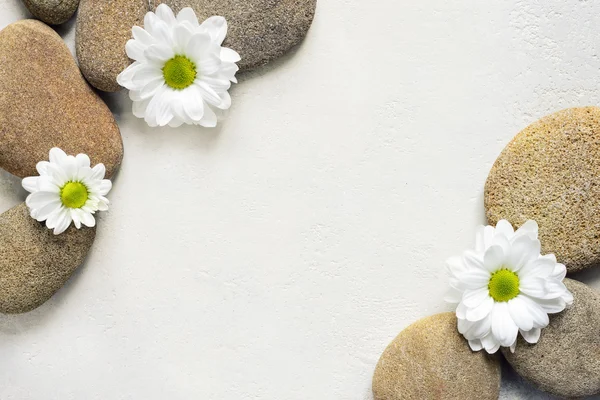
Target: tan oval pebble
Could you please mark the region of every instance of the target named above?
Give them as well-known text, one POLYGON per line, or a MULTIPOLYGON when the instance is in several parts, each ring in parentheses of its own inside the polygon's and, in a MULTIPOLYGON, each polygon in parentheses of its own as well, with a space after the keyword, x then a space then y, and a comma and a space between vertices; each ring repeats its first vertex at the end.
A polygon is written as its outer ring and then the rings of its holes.
POLYGON ((29 10, 35 17, 48 24, 55 25, 61 24, 67 22, 74 14, 79 4, 79 0, 24 0, 24 3, 29 10))
POLYGON ((175 13, 188 6, 193 8, 201 22, 209 17, 216 15, 225 17, 228 23, 228 33, 223 45, 233 49, 239 53, 242 59, 238 64, 242 72, 265 64, 279 57, 301 42, 310 28, 314 17, 317 0, 151 0, 155 7, 162 3, 169 5, 175 13))
POLYGON ((121 89, 116 80, 118 74, 133 62, 126 55, 125 46, 128 40, 132 38, 132 26, 143 26, 144 15, 149 11, 148 0, 110 0, 106 1, 90 0, 82 0, 78 14, 76 32, 76 48, 77 56, 82 73, 91 85, 102 91, 113 92, 121 89))
POLYGON ((375 370, 372 387, 375 400, 421 400, 425 399, 456 400, 497 400, 499 395, 501 372, 498 357, 488 355, 484 352, 473 352, 464 338, 457 332, 457 320, 454 313, 441 313, 422 319, 406 328, 390 343, 381 356, 375 370))
POLYGON ((116 171, 123 157, 123 146, 120 132, 111 112, 84 80, 74 59, 59 35, 46 25, 35 20, 23 20, 14 23, 0 31, 0 167, 20 177, 37 175, 35 168, 37 162, 48 159, 48 152, 53 147, 60 147, 69 154, 87 153, 93 164, 105 163, 108 178, 116 171))
POLYGON ((529 219, 537 220, 543 253, 554 253, 560 262, 565 264, 570 273, 600 264, 600 145, 600 107, 583 107, 563 110, 545 117, 525 128, 504 149, 492 167, 485 186, 485 205, 487 218, 490 224, 495 225, 499 219, 507 219, 515 226, 519 226, 529 219))
POLYGON ((558 396, 570 398, 589 396, 600 393, 600 294, 584 284, 570 279, 565 279, 564 283, 574 296, 574 303, 561 313, 551 316, 549 326, 542 330, 539 342, 533 345, 528 344, 520 336, 514 354, 503 348, 503 354, 519 375, 528 380, 541 389, 558 396))
POLYGON ((67 231, 60 235, 54 235, 52 231, 29 216, 29 211, 24 202, 0 215, 0 313, 22 313, 30 311, 43 304, 57 291, 61 288, 71 275, 84 260, 95 238, 95 228, 83 228, 78 230, 71 226, 67 231))

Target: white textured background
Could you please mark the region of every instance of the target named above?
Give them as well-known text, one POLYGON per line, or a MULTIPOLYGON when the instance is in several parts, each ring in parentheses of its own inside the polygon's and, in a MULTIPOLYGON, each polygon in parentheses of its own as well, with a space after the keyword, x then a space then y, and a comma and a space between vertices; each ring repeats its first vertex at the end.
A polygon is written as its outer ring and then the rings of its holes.
MULTIPOLYGON (((539 117, 562 108, 599 103, 600 3, 574 0, 485 2, 479 1, 320 0, 314 24, 304 44, 286 58, 244 77, 232 92, 234 103, 228 119, 217 129, 151 129, 132 116, 125 94, 104 96, 120 123, 126 151, 124 163, 110 196, 113 208, 100 219, 97 238, 86 263, 57 295, 36 311, 20 316, 0 316, 0 400, 222 399, 231 400, 370 400, 370 378, 381 351, 398 332, 419 318, 450 309, 441 300, 446 286, 443 260, 472 244, 475 225, 484 222, 482 194, 486 176, 497 155, 514 134, 539 117)), ((25 199, 18 180, 3 173, 0 177, 0 211, 25 199)), ((548 399, 525 385, 508 371, 501 398, 548 399)), ((29 16, 19 0, 0 0, 0 27, 29 16)), ((74 22, 58 29, 73 49, 74 22)), ((600 274, 591 272, 580 277, 600 288, 600 274)))

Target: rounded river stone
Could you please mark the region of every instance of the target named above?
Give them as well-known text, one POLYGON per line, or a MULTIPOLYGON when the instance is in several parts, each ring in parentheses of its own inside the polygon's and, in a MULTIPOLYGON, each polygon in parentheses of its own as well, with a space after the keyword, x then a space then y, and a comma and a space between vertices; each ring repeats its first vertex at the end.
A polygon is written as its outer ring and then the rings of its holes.
POLYGON ((484 201, 488 222, 494 226, 499 219, 507 219, 516 227, 531 219, 537 220, 543 253, 554 253, 559 261, 565 264, 570 273, 589 267, 600 265, 600 180, 600 107, 584 107, 563 110, 545 117, 525 128, 504 149, 492 167, 485 186, 484 201))
POLYGON ((542 330, 539 342, 533 345, 526 343, 520 336, 514 354, 504 348, 502 353, 518 374, 543 390, 558 396, 570 398, 589 396, 600 393, 600 294, 584 284, 570 279, 565 279, 564 283, 574 296, 574 303, 559 314, 551 315, 549 326, 542 330))
POLYGON ((61 24, 68 21, 76 11, 79 4, 79 0, 23 0, 25 5, 34 16, 39 19, 48 24, 55 25, 61 24))
POLYGON ((473 352, 464 338, 457 332, 457 320, 454 313, 441 313, 422 319, 406 328, 390 343, 381 356, 375 370, 372 387, 375 400, 417 400, 428 399, 497 400, 499 395, 501 372, 499 359, 484 352, 473 352))
POLYGON ((56 235, 42 223, 38 222, 29 216, 29 211, 26 205, 22 203, 0 215, 0 312, 13 314, 31 311, 44 303, 57 291, 61 288, 71 275, 84 260, 95 238, 95 228, 83 228, 78 230, 72 226, 61 235, 56 235))
POLYGON ((78 14, 76 32, 76 50, 80 68, 83 74, 90 84, 100 90, 110 92, 114 92, 121 89, 116 80, 117 75, 130 65, 131 61, 126 54, 125 47, 128 40, 132 38, 132 26, 143 26, 144 15, 149 11, 149 5, 147 0, 82 0, 78 14))
POLYGON ((266 64, 270 61, 276 59, 301 42, 310 28, 315 12, 317 0, 151 0, 155 7, 162 3, 169 5, 175 13, 188 6, 193 8, 201 22, 211 16, 217 15, 225 17, 228 23, 228 33, 223 46, 231 48, 239 53, 242 59, 238 64, 241 72, 266 64))
POLYGON ((74 59, 60 36, 45 24, 34 20, 22 20, 9 25, 0 32, 0 167, 20 177, 39 175, 35 168, 37 162, 48 159, 49 150, 53 147, 59 147, 69 154, 87 153, 93 164, 104 163, 107 171, 107 178, 111 177, 120 164, 123 156, 123 145, 119 129, 110 110, 84 80, 74 59))

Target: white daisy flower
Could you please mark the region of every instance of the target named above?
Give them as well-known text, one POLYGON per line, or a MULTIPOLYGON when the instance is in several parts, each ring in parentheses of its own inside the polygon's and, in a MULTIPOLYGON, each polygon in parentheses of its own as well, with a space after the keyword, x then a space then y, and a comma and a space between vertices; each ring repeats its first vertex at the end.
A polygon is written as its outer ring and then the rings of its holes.
POLYGON ((26 200, 26 204, 29 208, 31 217, 39 221, 46 221, 46 226, 50 229, 54 229, 54 234, 57 235, 65 231, 72 221, 78 230, 82 224, 89 227, 95 226, 95 219, 93 215, 96 211, 107 211, 109 202, 106 196, 112 187, 111 180, 104 179, 106 167, 102 164, 98 164, 91 169, 89 156, 80 153, 76 157, 69 155, 57 147, 49 151, 49 161, 42 161, 37 164, 36 168, 40 176, 23 178, 22 185, 30 194, 26 200))
POLYGON ((156 14, 150 11, 145 15, 144 28, 133 26, 133 39, 128 41, 126 48, 127 56, 136 61, 117 76, 117 80, 120 85, 130 90, 130 97, 133 102, 133 112, 136 117, 145 119, 150 127, 169 125, 176 128, 184 123, 212 127, 217 125, 217 116, 215 110, 227 110, 231 105, 231 99, 228 91, 232 82, 237 82, 235 75, 238 70, 236 63, 241 59, 238 53, 222 45, 227 32, 227 23, 223 17, 213 16, 200 24, 193 10, 189 7, 182 9, 176 18, 168 5, 160 4, 156 10, 156 14))
POLYGON ((484 349, 489 353, 494 353, 501 347, 509 347, 514 353, 518 332, 528 343, 537 343, 541 330, 549 324, 548 314, 561 312, 568 304, 572 304, 574 298, 563 283, 566 273, 566 267, 558 262, 553 254, 541 256, 537 222, 529 220, 515 232, 509 221, 501 220, 495 226, 482 226, 477 230, 475 250, 466 250, 461 257, 450 258, 447 263, 451 289, 446 301, 458 304, 456 311, 459 332, 467 339, 472 350, 476 351, 484 349))

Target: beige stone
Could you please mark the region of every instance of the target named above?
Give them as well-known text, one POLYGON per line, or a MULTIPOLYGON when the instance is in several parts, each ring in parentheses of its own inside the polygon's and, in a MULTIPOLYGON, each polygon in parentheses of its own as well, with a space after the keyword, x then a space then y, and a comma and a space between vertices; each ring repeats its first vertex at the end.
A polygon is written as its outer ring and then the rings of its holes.
POLYGON ((45 302, 57 291, 61 288, 71 275, 84 260, 95 238, 95 228, 83 228, 79 231, 72 226, 61 235, 56 235, 42 223, 38 222, 29 216, 29 211, 25 204, 21 204, 0 215, 0 313, 21 313, 31 311, 45 302))
POLYGON ((67 22, 74 14, 79 4, 79 0, 24 0, 24 3, 31 13, 36 17, 48 24, 55 25, 61 24, 67 22))
POLYGON ((600 107, 583 107, 563 110, 545 117, 524 129, 507 145, 494 164, 487 179, 484 196, 486 213, 489 224, 495 224, 500 219, 508 219, 516 228, 530 218, 538 222, 543 253, 554 253, 560 262, 565 264, 570 273, 600 264, 600 166, 600 107))
POLYGON ((149 5, 147 0, 82 0, 78 14, 76 32, 76 46, 77 56, 82 73, 91 85, 102 91, 113 92, 121 89, 116 80, 117 75, 133 62, 126 55, 125 46, 128 40, 132 38, 132 26, 143 26, 144 15, 149 11, 149 5))
POLYGON ((558 396, 572 398, 595 395, 600 393, 600 294, 584 284, 570 279, 565 279, 564 283, 574 296, 574 303, 561 313, 551 316, 549 326, 543 329, 538 343, 533 345, 526 343, 520 336, 514 355, 503 349, 503 354, 519 375, 528 380, 541 389, 558 396))
POLYGON ((120 164, 123 156, 123 146, 119 129, 110 110, 84 80, 70 52, 58 34, 44 23, 32 20, 22 20, 9 25, 0 32, 0 167, 20 177, 37 175, 35 168, 37 161, 48 159, 48 152, 53 147, 60 147, 69 154, 87 153, 93 164, 105 163, 108 177, 112 176, 120 164))
POLYGON ((441 313, 419 320, 402 331, 386 348, 378 362, 373 379, 373 392, 375 400, 423 400, 427 399, 450 400, 497 400, 499 395, 501 372, 499 361, 496 356, 490 356, 483 352, 472 352, 467 342, 457 331, 457 320, 454 313, 441 313))
POLYGON ((279 57, 302 41, 310 27, 314 16, 317 0, 151 0, 155 7, 162 3, 169 5, 177 13, 183 8, 188 6, 193 8, 201 22, 210 16, 217 15, 224 16, 228 22, 228 34, 224 45, 233 49, 241 55, 242 59, 238 64, 240 71, 248 70, 265 64, 279 57))

